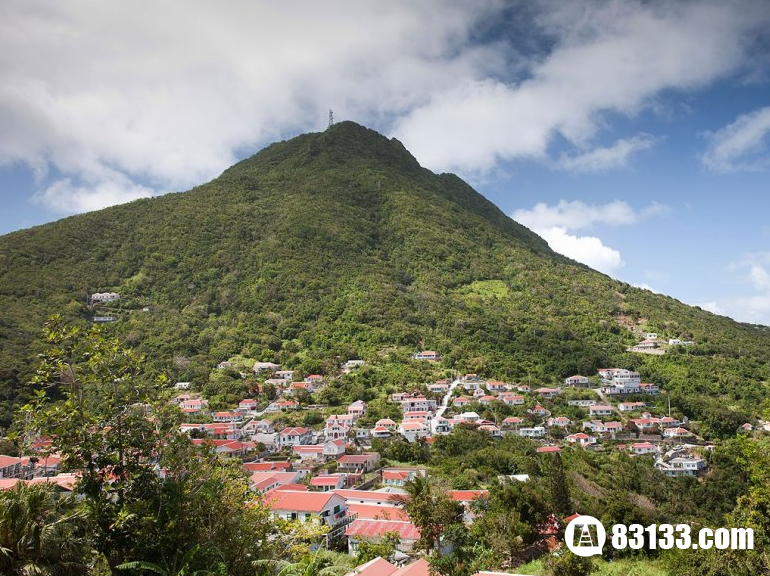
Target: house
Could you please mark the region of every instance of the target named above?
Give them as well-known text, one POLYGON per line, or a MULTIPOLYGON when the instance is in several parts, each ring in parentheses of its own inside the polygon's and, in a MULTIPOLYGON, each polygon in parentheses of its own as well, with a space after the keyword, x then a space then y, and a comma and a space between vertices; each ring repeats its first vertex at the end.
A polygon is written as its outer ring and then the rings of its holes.
POLYGON ((546 410, 542 405, 536 405, 535 407, 527 410, 528 413, 537 416, 545 418, 551 415, 550 411, 546 410))
POLYGON ((583 447, 591 445, 596 444, 597 439, 584 433, 580 432, 581 433, 572 434, 566 437, 566 440, 570 443, 574 444, 576 443, 583 447))
POLYGON ((681 438, 694 435, 685 428, 678 427, 663 429, 663 435, 665 438, 669 438, 673 439, 677 438, 681 438))
POLYGON ((560 427, 565 428, 571 425, 572 422, 569 418, 562 416, 554 418, 549 418, 546 422, 546 426, 551 427, 560 427))
POLYGON ((24 474, 26 466, 23 466, 21 458, 4 455, 0 455, 0 478, 21 478, 26 474, 24 474))
POLYGON ((422 351, 417 353, 413 356, 415 360, 435 361, 434 362, 440 361, 441 357, 439 353, 434 351, 422 351))
POLYGON ((646 402, 619 402, 618 407, 619 411, 624 412, 628 412, 633 411, 640 410, 646 407, 646 402))
POLYGON ((592 420, 594 421, 583 422, 582 428, 585 430, 590 430, 596 433, 606 433, 615 434, 621 432, 623 428, 623 424, 620 422, 603 422, 599 420, 592 420))
POLYGON ((275 369, 273 374, 274 378, 282 380, 285 382, 289 382, 293 380, 295 372, 294 370, 279 370, 275 369))
POLYGON ((428 474, 428 468, 420 467, 395 468, 391 467, 382 469, 382 483, 387 486, 403 487, 408 482, 413 480, 417 477, 425 478, 428 474))
POLYGON ((438 406, 435 399, 429 399, 421 395, 419 396, 410 397, 403 400, 402 409, 403 413, 418 411, 423 411, 434 412, 438 406))
MULTIPOLYGON (((344 489, 335 491, 339 495, 344 498, 348 506, 361 505, 392 508, 395 515, 402 510, 399 507, 405 497, 401 494, 388 491, 377 491, 344 489)), ((397 518, 394 514, 393 518, 397 518)))
POLYGON ((431 420, 430 423, 432 433, 441 435, 450 433, 452 429, 451 425, 447 419, 439 416, 431 420))
POLYGON ((500 401, 509 406, 524 405, 525 401, 524 396, 514 394, 505 392, 507 393, 502 393, 497 397, 500 401))
POLYGON ((363 539, 376 542, 381 541, 388 533, 397 533, 398 539, 397 550, 404 554, 412 553, 415 543, 420 539, 420 530, 411 521, 376 519, 365 519, 357 518, 347 526, 345 534, 348 538, 349 554, 353 555, 357 553, 359 542, 363 539))
POLYGON ((663 417, 659 418, 659 424, 661 428, 670 428, 677 427, 681 426, 682 422, 676 418, 668 416, 663 417))
POLYGON ((452 402, 453 406, 460 408, 464 408, 465 407, 472 403, 472 400, 464 396, 461 396, 454 398, 452 402))
POLYGON ((255 374, 260 374, 264 373, 275 372, 280 369, 280 365, 270 362, 255 362, 252 369, 255 374))
POLYGON ((430 434, 430 430, 426 424, 418 420, 404 420, 399 427, 398 432, 409 442, 415 442, 419 439, 428 437, 430 434))
POLYGON ((337 459, 339 472, 359 473, 372 471, 378 466, 380 459, 379 453, 373 452, 365 453, 353 455, 344 455, 337 459))
POLYGON ((312 374, 307 376, 304 380, 304 382, 309 383, 316 385, 323 383, 323 376, 318 374, 312 374))
POLYGON ((689 456, 691 457, 680 456, 672 458, 667 461, 660 459, 655 462, 655 467, 663 472, 667 476, 675 477, 678 476, 696 476, 706 469, 706 463, 702 458, 689 456))
POLYGON ((422 558, 400 568, 399 568, 382 558, 379 557, 356 568, 344 576, 428 576, 432 574, 429 563, 426 559, 422 558))
POLYGON ((352 359, 345 362, 342 366, 343 371, 349 372, 354 369, 361 367, 365 365, 365 361, 358 359, 352 359))
POLYGON ((479 426, 479 430, 482 430, 489 433, 492 436, 497 438, 502 437, 502 431, 496 425, 492 424, 483 424, 479 426))
POLYGON ((564 384, 569 387, 587 387, 589 384, 589 378, 585 376, 579 375, 574 375, 565 379, 564 384))
POLYGON ((490 405, 492 401, 496 401, 496 397, 491 395, 482 395, 482 396, 478 398, 478 402, 482 405, 490 405))
POLYGON ((476 515, 475 511, 473 509, 473 505, 476 501, 489 498, 489 490, 450 490, 446 493, 451 499, 462 504, 464 511, 464 520, 467 522, 472 522, 476 515))
POLYGON ((212 415, 212 421, 220 423, 229 423, 239 421, 243 419, 242 415, 232 412, 217 412, 212 415))
POLYGON ((448 390, 449 386, 450 385, 446 384, 435 383, 427 385, 427 389, 430 393, 441 394, 445 394, 448 390))
POLYGON ((191 397, 178 403, 180 408, 180 409, 188 413, 195 413, 203 411, 207 407, 208 403, 206 399, 196 398, 191 397))
POLYGON ((383 427, 389 430, 393 430, 398 426, 392 419, 384 418, 379 420, 375 424, 376 427, 383 427))
POLYGON ((650 339, 645 339, 633 346, 630 350, 635 351, 643 351, 654 350, 658 348, 658 341, 650 339))
POLYGON ((242 399, 239 403, 237 410, 240 412, 246 412, 256 410, 258 404, 255 399, 242 399))
POLYGON ((335 492, 311 492, 287 490, 281 490, 272 492, 263 497, 263 502, 270 507, 275 516, 287 520, 297 520, 301 522, 317 522, 323 525, 333 526, 343 520, 346 515, 346 501, 335 492))
POLYGON ((465 422, 477 422, 480 420, 480 416, 475 412, 465 412, 457 415, 456 419, 465 422))
POLYGON ((310 489, 317 491, 326 492, 344 488, 345 486, 347 475, 345 474, 329 474, 327 475, 320 475, 315 477, 310 480, 310 489))
POLYGON ((535 390, 534 392, 544 398, 553 398, 561 392, 557 389, 550 388, 544 387, 535 390))
POLYGON ((95 293, 91 295, 91 299, 92 303, 107 303, 116 301, 120 299, 120 294, 113 292, 105 292, 101 293, 95 293))
POLYGON ((535 427, 519 428, 517 432, 520 436, 534 438, 540 438, 544 437, 546 433, 546 429, 540 425, 535 427))
POLYGON ((517 417, 508 417, 503 420, 502 425, 503 428, 515 428, 519 426, 519 425, 525 421, 521 418, 517 417))
POLYGON ((474 379, 472 380, 468 380, 463 383, 463 387, 466 391, 470 392, 474 392, 480 389, 482 384, 482 381, 478 379, 474 379))
POLYGON ((595 405, 589 407, 590 416, 608 416, 612 415, 613 411, 612 406, 606 405, 595 405))
POLYGON ((573 406, 584 407, 588 407, 596 405, 596 401, 589 399, 577 399, 575 400, 569 400, 567 405, 573 406))
POLYGON ((365 414, 367 406, 365 402, 359 400, 354 402, 348 407, 347 414, 357 419, 365 414))
POLYGON ((659 385, 652 383, 641 383, 639 387, 640 387, 640 392, 652 395, 657 395, 660 391, 659 385))
POLYGON ((561 448, 558 446, 541 446, 536 449, 537 454, 538 453, 556 453, 561 452, 561 448))
POLYGON ((641 442, 639 443, 635 443, 630 446, 629 449, 633 454, 642 455, 658 453, 656 446, 648 442, 641 442))
POLYGON ((324 445, 309 445, 301 444, 292 446, 292 452, 299 457, 302 462, 317 460, 324 460, 324 445))
POLYGON ((371 431, 371 437, 379 439, 387 439, 391 437, 391 431, 387 428, 383 426, 375 426, 371 431))
POLYGON ((280 471, 285 472, 289 472, 293 471, 292 461, 286 460, 284 461, 261 461, 245 463, 243 465, 244 470, 248 472, 262 472, 273 471, 278 472, 280 471))
POLYGON ((413 420, 417 420, 422 421, 425 423, 429 422, 432 418, 432 413, 425 411, 413 411, 404 413, 404 421, 413 420))
POLYGON ((175 383, 174 388, 178 390, 186 390, 190 388, 191 384, 191 382, 179 382, 175 383))
POLYGON ((276 445, 280 448, 305 444, 305 445, 313 443, 313 435, 310 429, 303 427, 289 427, 291 428, 286 428, 279 433, 276 439, 276 445))
POLYGON ((265 433, 272 433, 275 431, 273 425, 271 421, 266 419, 256 420, 258 419, 252 419, 243 426, 242 432, 246 434, 265 433))
POLYGON ((504 392, 507 388, 508 385, 506 383, 499 381, 489 381, 486 386, 488 391, 493 392, 504 392))
POLYGON ((220 370, 232 368, 233 364, 229 361, 223 361, 218 364, 216 368, 220 370))
POLYGON ((298 402, 294 400, 282 400, 284 401, 275 402, 274 404, 277 409, 281 411, 288 411, 299 410, 300 406, 298 402))

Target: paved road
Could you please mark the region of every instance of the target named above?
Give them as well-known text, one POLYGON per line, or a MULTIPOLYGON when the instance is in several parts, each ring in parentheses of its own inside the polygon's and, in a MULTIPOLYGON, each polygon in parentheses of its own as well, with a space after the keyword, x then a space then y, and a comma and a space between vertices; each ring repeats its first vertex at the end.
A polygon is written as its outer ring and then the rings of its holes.
POLYGON ((441 404, 436 413, 436 417, 441 417, 444 413, 448 407, 449 402, 452 396, 454 389, 461 383, 458 378, 451 383, 447 393, 443 398, 441 404))

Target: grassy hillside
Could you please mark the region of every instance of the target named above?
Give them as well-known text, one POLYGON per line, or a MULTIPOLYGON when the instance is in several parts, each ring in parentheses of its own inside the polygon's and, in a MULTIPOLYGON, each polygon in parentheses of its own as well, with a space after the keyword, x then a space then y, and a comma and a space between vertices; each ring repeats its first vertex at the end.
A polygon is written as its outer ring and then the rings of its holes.
POLYGON ((440 350, 445 366, 512 380, 527 377, 546 382, 613 363, 637 369, 690 402, 693 415, 755 408, 767 394, 770 332, 765 328, 744 325, 616 281, 553 253, 542 239, 516 223, 453 174, 436 175, 422 168, 400 143, 346 121, 326 130, 272 145, 224 172, 218 179, 187 192, 142 200, 0 237, 0 389, 6 413, 31 370, 38 344, 34 343, 46 317, 54 312, 86 322, 95 314, 113 314, 120 319, 107 327, 148 356, 148 366, 178 379, 205 380, 213 364, 237 354, 311 371, 330 371, 347 358, 360 357, 376 362, 386 350, 395 361, 420 348, 440 350), (697 341, 683 353, 656 357, 625 354, 623 350, 637 339, 632 327, 697 341), (93 310, 85 307, 88 293, 113 289, 122 295, 120 305, 93 310))

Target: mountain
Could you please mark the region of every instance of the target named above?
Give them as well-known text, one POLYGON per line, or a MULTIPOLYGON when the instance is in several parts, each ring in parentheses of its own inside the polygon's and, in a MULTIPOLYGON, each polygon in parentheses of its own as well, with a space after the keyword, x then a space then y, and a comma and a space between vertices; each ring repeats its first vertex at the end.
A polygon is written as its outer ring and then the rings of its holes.
POLYGON ((430 173, 398 142, 349 121, 272 145, 225 171, 219 178, 191 190, 105 209, 0 237, 0 388, 6 411, 0 420, 9 421, 9 409, 33 369, 38 335, 47 316, 56 313, 85 324, 98 314, 118 318, 107 326, 147 355, 147 367, 179 379, 205 380, 216 363, 236 355, 277 362, 307 371, 333 371, 342 359, 361 357, 377 364, 387 358, 406 364, 408 354, 422 348, 442 352, 443 366, 504 378, 552 382, 574 373, 593 373, 597 367, 615 364, 637 369, 667 387, 695 417, 713 411, 755 409, 767 394, 770 333, 767 328, 742 324, 615 280, 557 254, 538 236, 512 220, 455 175, 430 173), (623 352, 645 329, 664 337, 692 340, 697 344, 657 357, 623 352), (120 292, 119 304, 88 308, 88 294, 103 291, 120 292))

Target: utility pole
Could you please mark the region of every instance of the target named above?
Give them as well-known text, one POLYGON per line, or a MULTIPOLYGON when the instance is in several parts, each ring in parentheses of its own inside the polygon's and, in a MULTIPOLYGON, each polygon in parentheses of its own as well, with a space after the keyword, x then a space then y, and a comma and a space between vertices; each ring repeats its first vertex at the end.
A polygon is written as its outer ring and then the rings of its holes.
POLYGON ((330 127, 332 126, 334 122, 333 117, 333 112, 330 108, 329 113, 329 122, 328 126, 330 127))

